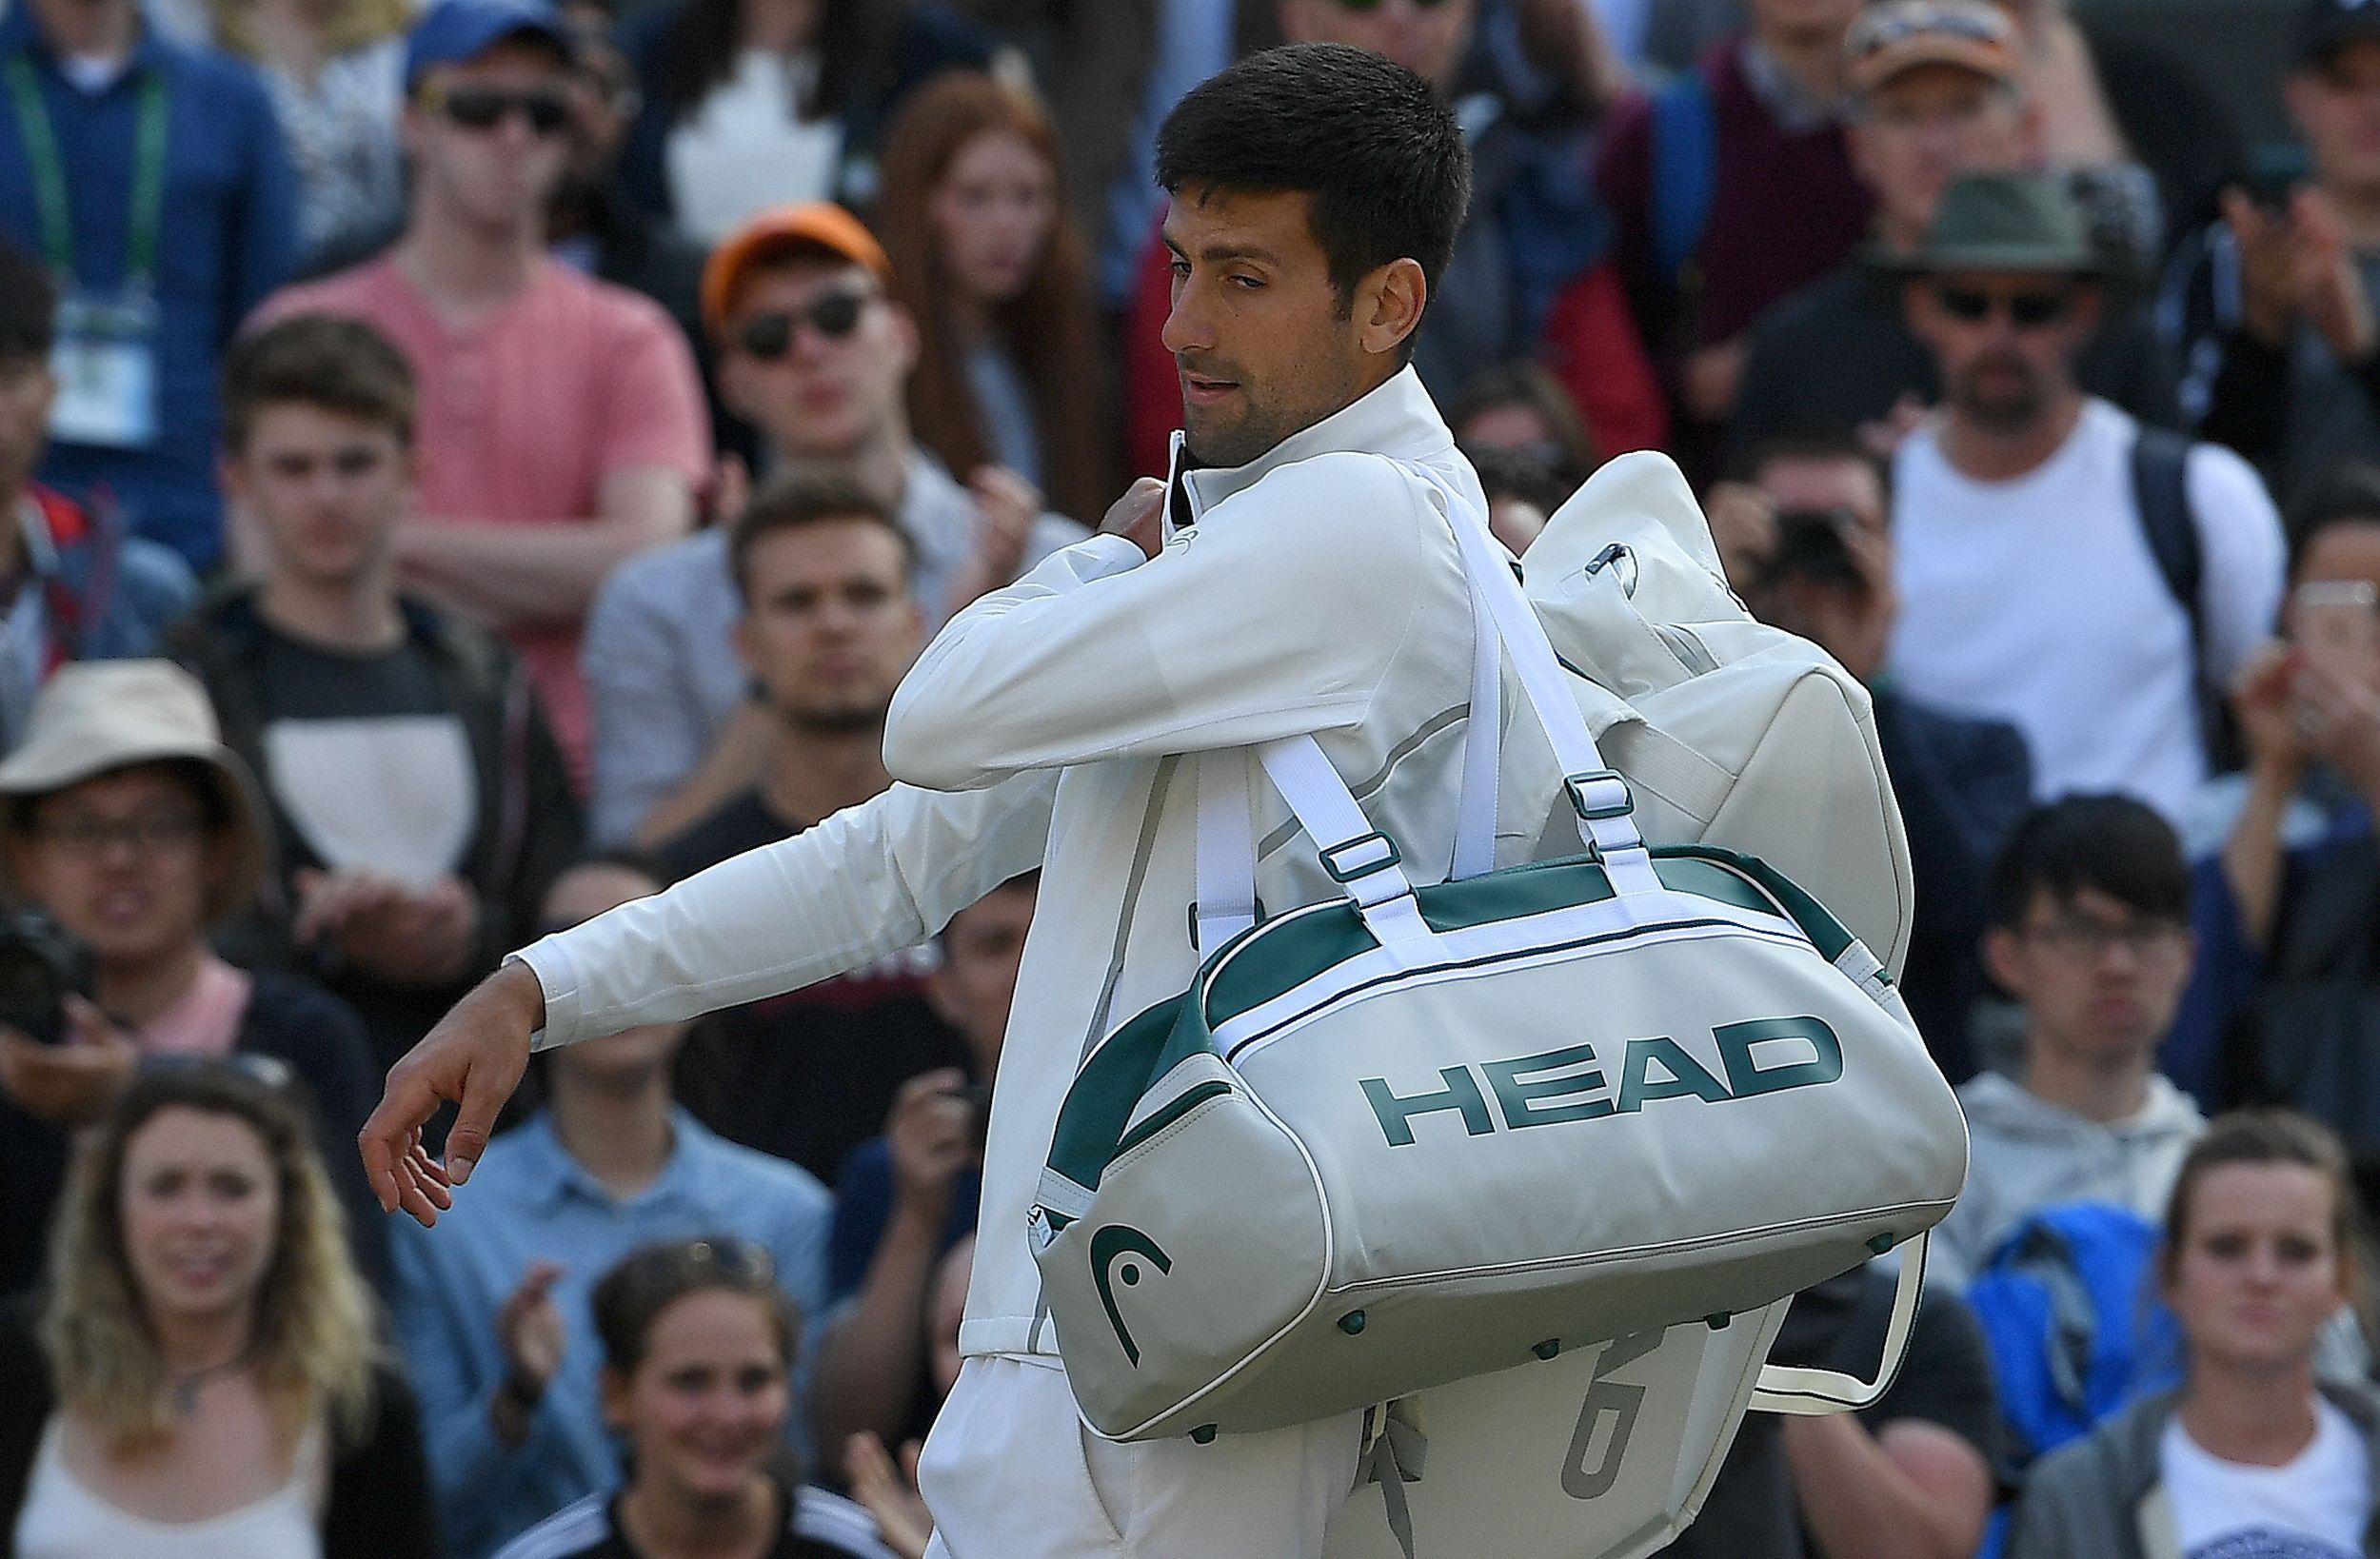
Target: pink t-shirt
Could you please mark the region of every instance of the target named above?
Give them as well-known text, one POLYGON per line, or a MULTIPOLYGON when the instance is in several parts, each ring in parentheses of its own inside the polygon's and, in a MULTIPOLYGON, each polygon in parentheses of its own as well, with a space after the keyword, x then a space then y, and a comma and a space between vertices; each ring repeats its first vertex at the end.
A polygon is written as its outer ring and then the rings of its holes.
POLYGON ((252 976, 209 954, 205 957, 189 990, 169 1009, 142 1027, 137 1036, 140 1049, 147 1054, 224 1056, 231 1054, 253 992, 252 976))
MULTIPOLYGON (((435 520, 508 523, 581 523, 595 514, 605 479, 632 468, 661 467, 700 485, 710 468, 709 426, 701 384, 689 346, 670 317, 651 300, 545 259, 529 287, 501 311, 465 329, 442 320, 391 259, 383 258, 315 283, 284 288, 261 306, 253 326, 303 311, 331 312, 360 318, 385 333, 407 356, 417 380, 421 511, 435 520)), ((518 631, 509 637, 529 666, 557 736, 584 780, 588 724, 585 696, 577 672, 578 625, 518 631)))

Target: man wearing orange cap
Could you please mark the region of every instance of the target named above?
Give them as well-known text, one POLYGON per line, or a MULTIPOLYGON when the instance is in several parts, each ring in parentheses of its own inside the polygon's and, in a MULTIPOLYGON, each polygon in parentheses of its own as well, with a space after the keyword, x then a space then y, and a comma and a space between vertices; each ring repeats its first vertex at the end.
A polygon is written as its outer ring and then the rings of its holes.
MULTIPOLYGON (((820 467, 850 477, 885 504, 913 543, 913 591, 932 630, 959 607, 1086 532, 1042 510, 1040 495, 1014 474, 993 469, 964 487, 911 438, 904 391, 919 350, 914 323, 887 292, 889 263, 874 237, 843 207, 822 202, 776 207, 754 218, 718 246, 703 275, 702 310, 716 349, 719 390, 727 406, 761 431, 765 467, 820 467)), ((730 574, 724 528, 717 526, 625 565, 601 592, 589 616, 582 663, 593 708, 594 832, 601 839, 660 841, 698 820, 757 781, 769 723, 729 639, 742 606, 730 574)), ((719 503, 724 521, 742 504, 731 491, 719 503)))
POLYGON ((589 721, 576 666, 579 626, 598 585, 624 558, 684 534, 694 519, 694 493, 710 470, 709 426, 701 386, 685 338, 651 300, 582 275, 545 250, 545 204, 565 169, 573 42, 544 0, 444 0, 425 14, 408 49, 403 138, 412 170, 407 229, 385 257, 268 299, 261 319, 319 310, 365 319, 405 352, 420 387, 418 512, 396 538, 400 583, 503 632, 528 665, 557 735, 584 780, 589 721))

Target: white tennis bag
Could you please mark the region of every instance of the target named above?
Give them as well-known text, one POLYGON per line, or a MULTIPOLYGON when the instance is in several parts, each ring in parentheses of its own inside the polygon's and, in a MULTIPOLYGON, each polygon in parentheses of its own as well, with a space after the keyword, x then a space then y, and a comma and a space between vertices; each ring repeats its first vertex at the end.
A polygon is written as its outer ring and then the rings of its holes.
MULTIPOLYGON (((1454 881, 1417 890, 1310 738, 1265 744, 1256 752, 1348 898, 1279 916, 1213 952, 1190 991, 1120 1027, 1088 1058, 1062 1110, 1033 1218, 1043 1286, 1079 1404, 1094 1429, 1119 1439, 1271 1428, 1595 1349, 1616 1370, 1616 1345, 1689 1323, 1748 1342, 1699 1346, 1692 1372, 1717 1439, 1752 1395, 1777 1300, 1927 1230, 1948 1211, 1965 1173, 1962 1119, 1876 959, 1793 882, 1750 858, 1691 845, 1646 848, 1626 782, 1603 763, 1537 620, 1471 507, 1442 488, 1482 626, 1474 715, 1498 699, 1498 639, 1566 775, 1564 791, 1585 855, 1489 874, 1497 805, 1494 754, 1471 753, 1454 881), (1825 1174, 1791 1174, 1816 1143, 1829 1153, 1825 1174)), ((1398 1475, 1384 1483, 1392 1513, 1406 1474, 1396 1413, 1374 1415, 1398 1475)), ((1914 1261, 1894 1310, 1893 1357, 1916 1294, 1914 1261)), ((1201 857, 1221 816, 1201 787, 1201 857)))

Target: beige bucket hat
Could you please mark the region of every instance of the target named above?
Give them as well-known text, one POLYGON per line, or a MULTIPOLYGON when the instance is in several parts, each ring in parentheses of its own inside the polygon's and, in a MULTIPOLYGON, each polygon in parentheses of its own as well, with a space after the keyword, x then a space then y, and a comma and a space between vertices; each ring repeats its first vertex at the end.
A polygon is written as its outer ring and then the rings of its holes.
MULTIPOLYGON (((201 682, 170 661, 76 661, 61 668, 41 692, 33 706, 23 741, 0 765, 0 797, 27 799, 47 796, 104 774, 136 765, 175 760, 190 760, 213 787, 233 849, 230 868, 207 905, 210 921, 222 921, 253 905, 272 863, 265 809, 254 779, 239 756, 221 742, 218 721, 201 682)), ((0 881, 13 897, 23 897, 6 852, 0 852, 0 881)))

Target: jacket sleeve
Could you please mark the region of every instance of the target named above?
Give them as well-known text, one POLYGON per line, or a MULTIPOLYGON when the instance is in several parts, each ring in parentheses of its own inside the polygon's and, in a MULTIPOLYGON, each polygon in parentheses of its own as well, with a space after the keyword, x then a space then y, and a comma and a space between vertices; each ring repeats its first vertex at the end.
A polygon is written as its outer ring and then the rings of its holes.
POLYGON ((653 1022, 675 1021, 800 988, 920 943, 994 886, 1041 864, 1058 775, 1029 774, 980 792, 952 797, 901 785, 796 836, 727 860, 657 894, 536 942, 518 955, 540 979, 545 998, 545 1026, 536 1043, 540 1050, 653 1022))
POLYGON ((1131 542, 1101 536, 1056 554, 1009 588, 987 595, 955 617, 926 650, 894 697, 884 737, 884 760, 897 778, 940 790, 981 788, 1022 770, 1230 747, 1359 724, 1405 637, 1422 596, 1425 523, 1441 525, 1424 486, 1378 457, 1333 453, 1284 466, 1219 504, 1146 561, 1131 542))
POLYGON ((441 1549, 426 1461, 419 1404, 404 1378, 391 1369, 376 1372, 373 1425, 369 1437, 341 1457, 332 1471, 323 1528, 325 1559, 439 1559, 441 1549))

